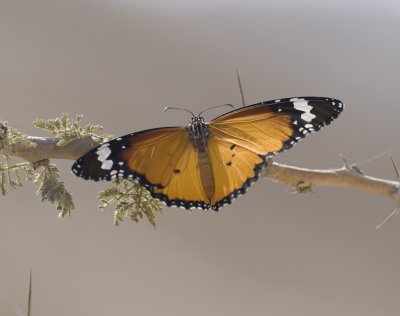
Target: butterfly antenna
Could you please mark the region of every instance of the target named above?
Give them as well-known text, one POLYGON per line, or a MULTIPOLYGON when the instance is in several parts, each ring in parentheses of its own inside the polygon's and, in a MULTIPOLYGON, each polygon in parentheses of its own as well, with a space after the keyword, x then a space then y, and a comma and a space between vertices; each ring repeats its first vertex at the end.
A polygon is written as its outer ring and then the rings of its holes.
POLYGON ((165 107, 163 111, 164 112, 168 111, 169 110, 178 110, 185 111, 189 113, 194 117, 195 117, 195 114, 189 110, 184 108, 174 107, 165 107))
POLYGON ((243 92, 241 81, 239 74, 238 68, 237 70, 236 68, 237 79, 239 87, 241 100, 243 108, 245 105, 246 107, 246 105, 243 92))
POLYGON ((221 107, 223 107, 227 106, 232 108, 235 107, 231 104, 222 104, 220 105, 214 106, 207 108, 204 110, 200 112, 198 116, 200 116, 205 112, 209 110, 221 107))

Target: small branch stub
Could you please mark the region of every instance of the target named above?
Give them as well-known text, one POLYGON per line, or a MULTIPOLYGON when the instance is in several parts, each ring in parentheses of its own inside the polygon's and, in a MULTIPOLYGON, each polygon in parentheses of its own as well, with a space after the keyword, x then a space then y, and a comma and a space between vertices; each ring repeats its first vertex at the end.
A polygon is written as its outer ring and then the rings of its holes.
POLYGON ((396 177, 398 181, 398 187, 397 185, 398 191, 396 195, 395 193, 394 199, 396 200, 397 204, 397 206, 391 214, 384 219, 381 223, 376 226, 376 230, 380 228, 387 222, 392 218, 399 214, 400 212, 400 194, 399 190, 400 186, 400 173, 398 168, 392 157, 390 157, 395 173, 396 177))

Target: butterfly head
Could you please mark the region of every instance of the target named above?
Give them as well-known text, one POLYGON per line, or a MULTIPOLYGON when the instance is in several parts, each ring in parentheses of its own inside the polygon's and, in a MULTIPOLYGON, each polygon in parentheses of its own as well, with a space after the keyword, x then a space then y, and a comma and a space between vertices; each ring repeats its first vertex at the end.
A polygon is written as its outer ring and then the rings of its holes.
POLYGON ((190 119, 189 129, 189 133, 194 137, 203 137, 207 136, 207 125, 205 122, 204 117, 200 116, 192 116, 190 119))
POLYGON ((190 125, 197 124, 204 124, 205 122, 204 117, 203 117, 199 115, 200 116, 192 116, 190 119, 190 125))

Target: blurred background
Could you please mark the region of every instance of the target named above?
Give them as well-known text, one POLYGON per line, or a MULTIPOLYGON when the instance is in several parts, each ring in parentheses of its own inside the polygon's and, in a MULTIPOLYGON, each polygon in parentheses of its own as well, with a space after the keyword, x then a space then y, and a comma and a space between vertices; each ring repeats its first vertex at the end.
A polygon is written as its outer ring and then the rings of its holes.
MULTIPOLYGON (((103 125, 107 134, 120 135, 148 128, 188 124, 186 112, 161 112, 164 106, 186 107, 196 112, 210 106, 225 103, 241 104, 234 69, 240 72, 247 104, 278 98, 311 95, 336 97, 348 105, 340 118, 321 132, 310 136, 293 149, 277 157, 278 162, 313 168, 341 167, 341 154, 372 176, 395 179, 389 155, 400 164, 399 139, 399 54, 400 5, 397 1, 269 0, 230 1, 92 0, 0 0, 0 117, 29 135, 48 136, 31 126, 35 118, 53 118, 65 113, 85 115, 85 121, 103 125)), ((33 270, 33 316, 112 315, 399 315, 400 218, 395 218, 378 231, 373 228, 394 209, 393 201, 362 192, 332 188, 316 188, 316 194, 298 195, 289 193, 292 188, 261 178, 246 194, 217 213, 166 208, 157 219, 157 230, 144 220, 138 224, 127 221, 119 228, 112 226, 112 210, 98 211, 96 195, 107 184, 85 182, 69 173, 72 162, 59 160, 63 178, 74 197, 76 209, 70 218, 59 220, 54 205, 40 203, 31 184, 0 198, 0 315, 26 315, 29 270, 33 270)), ((208 120, 222 112, 207 112, 208 120)))

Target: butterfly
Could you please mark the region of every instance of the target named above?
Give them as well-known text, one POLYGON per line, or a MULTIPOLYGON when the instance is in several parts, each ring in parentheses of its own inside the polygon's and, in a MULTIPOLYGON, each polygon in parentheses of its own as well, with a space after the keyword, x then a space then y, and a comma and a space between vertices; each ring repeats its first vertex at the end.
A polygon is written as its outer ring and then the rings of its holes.
POLYGON ((267 163, 268 158, 291 147, 310 133, 317 131, 337 118, 344 108, 344 104, 337 99, 322 97, 296 97, 263 102, 239 108, 217 117, 207 123, 201 115, 192 115, 189 126, 179 127, 164 127, 145 130, 123 136, 102 144, 83 155, 72 166, 73 173, 85 179, 92 180, 135 179, 149 191, 152 196, 164 202, 169 206, 179 206, 187 209, 196 208, 217 210, 241 194, 256 180, 267 163))

